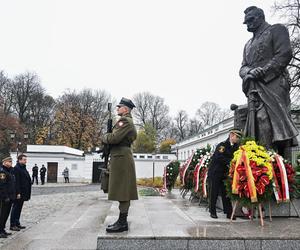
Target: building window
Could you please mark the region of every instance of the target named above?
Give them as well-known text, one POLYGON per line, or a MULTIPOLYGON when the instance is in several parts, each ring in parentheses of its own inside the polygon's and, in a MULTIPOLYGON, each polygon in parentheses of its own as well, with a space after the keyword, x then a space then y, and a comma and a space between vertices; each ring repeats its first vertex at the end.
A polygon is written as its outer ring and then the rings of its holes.
POLYGON ((133 157, 136 158, 137 158, 137 155, 134 154, 133 157))
POLYGON ((147 157, 148 159, 152 159, 152 155, 148 155, 147 157))
POLYGON ((139 155, 141 156, 138 158, 143 159, 146 157, 144 155, 139 155))
POLYGON ((160 156, 158 155, 154 158, 159 159, 160 159, 160 156))
POLYGON ((163 156, 163 159, 168 159, 168 156, 163 156))

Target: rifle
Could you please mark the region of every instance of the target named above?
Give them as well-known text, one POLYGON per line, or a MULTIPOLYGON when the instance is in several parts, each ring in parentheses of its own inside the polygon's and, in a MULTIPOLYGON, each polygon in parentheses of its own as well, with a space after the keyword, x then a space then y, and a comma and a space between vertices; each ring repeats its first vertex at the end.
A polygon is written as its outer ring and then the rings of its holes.
MULTIPOLYGON (((101 172, 100 179, 101 185, 101 189, 106 193, 108 192, 109 176, 108 164, 110 152, 110 145, 108 144, 104 144, 102 149, 99 151, 102 152, 102 160, 104 157, 104 166, 100 168, 98 168, 102 170, 101 172)), ((108 103, 108 116, 109 114, 107 125, 107 133, 112 133, 112 113, 111 111, 112 103, 108 103)))

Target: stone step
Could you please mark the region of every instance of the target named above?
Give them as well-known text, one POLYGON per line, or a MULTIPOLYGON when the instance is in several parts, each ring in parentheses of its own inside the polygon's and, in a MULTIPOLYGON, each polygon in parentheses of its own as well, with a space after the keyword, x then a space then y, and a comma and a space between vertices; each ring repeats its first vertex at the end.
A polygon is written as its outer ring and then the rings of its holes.
POLYGON ((300 218, 275 218, 271 223, 267 218, 265 221, 265 226, 261 227, 258 219, 251 221, 239 218, 232 223, 227 219, 223 213, 218 213, 218 219, 209 218, 209 214, 205 206, 200 207, 196 204, 191 204, 188 200, 184 200, 177 195, 172 195, 167 197, 142 197, 140 200, 132 202, 128 218, 129 226, 129 231, 121 233, 109 234, 105 231, 106 226, 117 219, 118 211, 118 202, 113 203, 101 229, 97 242, 97 249, 170 249, 278 249, 300 249, 300 218))

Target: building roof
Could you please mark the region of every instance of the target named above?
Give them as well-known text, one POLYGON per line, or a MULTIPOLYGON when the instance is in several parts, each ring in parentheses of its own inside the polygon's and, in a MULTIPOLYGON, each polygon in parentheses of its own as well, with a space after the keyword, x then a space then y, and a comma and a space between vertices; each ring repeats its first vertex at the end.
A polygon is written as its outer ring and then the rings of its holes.
POLYGON ((65 146, 57 145, 27 145, 27 153, 50 153, 63 154, 61 153, 67 154, 79 156, 82 156, 84 152, 80 150, 65 146))

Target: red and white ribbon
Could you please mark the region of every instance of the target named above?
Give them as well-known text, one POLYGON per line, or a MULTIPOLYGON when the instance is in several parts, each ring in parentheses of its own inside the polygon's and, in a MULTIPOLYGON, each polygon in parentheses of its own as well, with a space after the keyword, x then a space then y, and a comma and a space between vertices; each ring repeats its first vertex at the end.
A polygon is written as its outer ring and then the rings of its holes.
POLYGON ((283 159, 280 155, 276 154, 275 157, 275 159, 280 171, 281 181, 282 200, 284 202, 288 202, 290 199, 289 191, 289 187, 287 175, 285 165, 283 161, 283 159))
POLYGON ((194 154, 193 152, 192 154, 188 159, 184 165, 184 167, 182 179, 183 185, 185 184, 185 175, 188 168, 193 158, 194 154))
POLYGON ((207 159, 207 155, 204 155, 199 161, 198 165, 197 163, 195 170, 196 172, 195 176, 196 176, 195 184, 196 182, 195 187, 195 191, 196 193, 199 189, 199 183, 200 171, 204 164, 207 159))
POLYGON ((207 173, 208 172, 206 168, 204 171, 205 171, 204 178, 202 184, 203 197, 206 198, 207 196, 207 191, 206 187, 207 177, 208 176, 207 173))

